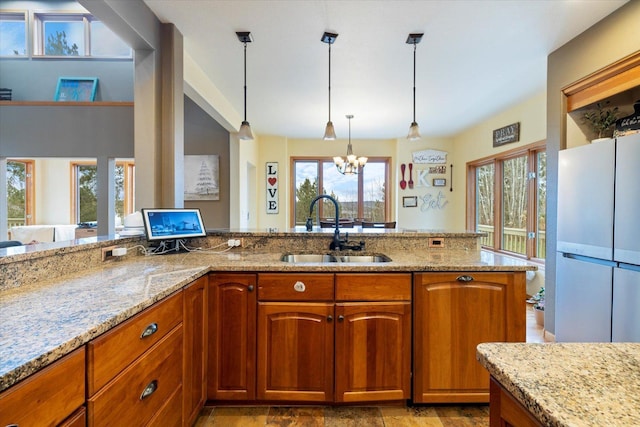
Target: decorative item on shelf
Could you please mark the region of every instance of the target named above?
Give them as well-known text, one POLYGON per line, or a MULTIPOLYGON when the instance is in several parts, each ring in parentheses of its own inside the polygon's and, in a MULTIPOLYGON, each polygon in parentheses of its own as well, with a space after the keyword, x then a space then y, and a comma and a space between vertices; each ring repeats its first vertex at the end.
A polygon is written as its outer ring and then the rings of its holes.
POLYGON ((58 80, 54 101, 63 102, 89 102, 94 101, 97 89, 98 78, 90 77, 60 77, 58 80))
POLYGON ((0 101, 11 101, 12 99, 12 89, 8 88, 0 88, 0 101))
POLYGON ((599 101, 596 105, 596 109, 589 110, 583 114, 583 122, 589 125, 591 129, 598 138, 592 140, 592 142, 597 142, 602 140, 611 138, 613 136, 614 126, 618 117, 618 107, 609 108, 605 108, 599 101))
POLYGON ((633 104, 634 109, 634 113, 630 115, 623 117, 619 119, 615 122, 615 126, 614 137, 618 137, 636 133, 640 133, 640 99, 633 104))
POLYGON ((407 137, 408 140, 413 141, 417 140, 421 138, 418 125, 416 121, 416 47, 423 37, 424 33, 410 33, 406 41, 407 44, 413 44, 414 48, 413 57, 413 120, 410 127, 407 137))
POLYGON ((351 115, 345 115, 349 122, 349 135, 346 158, 344 158, 337 156, 333 158, 335 164, 339 172, 344 175, 352 175, 356 174, 365 166, 368 159, 367 157, 356 157, 353 153, 351 142, 351 119, 355 116, 351 115))
POLYGON ((252 42, 251 33, 249 32, 235 32, 240 42, 244 43, 244 119, 241 124, 238 134, 239 139, 244 140, 254 140, 249 122, 247 120, 247 102, 246 98, 247 96, 246 73, 247 43, 252 42))
POLYGON ((323 139, 326 140, 335 140, 336 136, 333 124, 331 120, 331 46, 335 41, 339 34, 335 33, 324 32, 324 33, 321 39, 322 42, 328 44, 328 54, 329 58, 328 65, 328 74, 329 78, 328 93, 328 122, 327 122, 323 139))

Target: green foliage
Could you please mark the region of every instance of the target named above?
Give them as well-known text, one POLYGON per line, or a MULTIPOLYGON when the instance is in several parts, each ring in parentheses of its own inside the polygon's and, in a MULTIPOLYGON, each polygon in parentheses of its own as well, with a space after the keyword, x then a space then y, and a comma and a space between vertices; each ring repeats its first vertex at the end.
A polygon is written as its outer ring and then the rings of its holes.
POLYGON ((97 221, 97 166, 78 166, 78 177, 79 199, 79 221, 84 222, 97 221))
POLYGON ((7 164, 7 200, 8 218, 25 218, 26 200, 26 189, 25 185, 26 179, 26 165, 20 162, 8 161, 7 164))
POLYGON ((598 138, 612 137, 615 123, 618 118, 618 107, 610 108, 604 108, 601 103, 596 103, 596 109, 585 112, 583 116, 583 122, 589 125, 592 131, 596 134, 598 138))
POLYGON ((49 35, 45 49, 45 55, 68 56, 78 56, 79 54, 78 47, 75 43, 71 46, 69 46, 66 37, 66 32, 64 31, 60 32, 56 31, 55 36, 52 34, 49 35))
POLYGON ((316 177, 312 183, 308 178, 296 189, 295 214, 295 224, 300 225, 304 225, 309 213, 309 207, 313 198, 318 195, 318 182, 316 177))

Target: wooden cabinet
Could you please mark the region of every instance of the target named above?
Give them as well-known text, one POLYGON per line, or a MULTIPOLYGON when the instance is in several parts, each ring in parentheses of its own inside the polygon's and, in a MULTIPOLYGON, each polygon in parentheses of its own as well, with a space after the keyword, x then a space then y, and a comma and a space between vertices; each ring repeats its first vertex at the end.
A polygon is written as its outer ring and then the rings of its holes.
POLYGON ((260 274, 258 281, 258 399, 315 402, 358 402, 408 399, 410 395, 411 325, 411 274, 309 274, 295 273, 291 274, 260 274))
MULTIPOLYGON (((192 426, 206 400, 206 388, 207 312, 207 282, 207 275, 198 279, 184 289, 184 318, 183 322, 184 338, 184 356, 183 360, 184 366, 183 389, 183 411, 184 425, 192 426)), ((161 418, 166 420, 166 416, 161 418)))
POLYGON ((85 408, 81 408, 85 399, 85 348, 82 347, 31 376, 0 394, 0 425, 21 425, 25 426, 46 425, 61 425, 74 426, 73 421, 85 408), (80 408, 79 412, 74 412, 80 408))
POLYGON ((175 416, 182 422, 183 335, 183 292, 180 291, 140 313, 87 344, 87 382, 88 386, 87 417, 89 426, 136 425, 145 425, 166 407, 167 402, 177 398, 180 409, 175 416))
POLYGON ((490 381, 490 427, 542 427, 543 425, 521 404, 492 377, 490 381))
POLYGON ((256 274, 225 274, 213 273, 209 275, 208 330, 208 359, 207 398, 211 400, 255 400, 256 353, 256 274))
POLYGON ((483 342, 524 342, 526 338, 525 299, 525 272, 461 272, 457 273, 416 273, 414 279, 414 386, 413 401, 417 403, 466 402, 489 402, 489 374, 476 360, 476 346, 483 342))

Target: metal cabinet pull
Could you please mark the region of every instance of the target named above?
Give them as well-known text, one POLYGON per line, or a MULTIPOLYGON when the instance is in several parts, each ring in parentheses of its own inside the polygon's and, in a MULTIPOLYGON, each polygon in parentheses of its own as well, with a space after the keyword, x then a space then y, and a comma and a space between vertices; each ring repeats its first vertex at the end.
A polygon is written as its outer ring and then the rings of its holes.
POLYGON ((471 276, 467 275, 457 276, 457 281, 464 282, 470 282, 474 280, 475 279, 471 276))
POLYGON ((248 291, 251 292, 253 292, 254 288, 254 287, 253 285, 249 285, 248 287, 248 291))
POLYGON ((153 394, 157 389, 158 385, 157 380, 153 380, 148 384, 142 392, 139 398, 141 401, 153 394))
POLYGON ((338 317, 338 321, 341 322, 345 321, 344 320, 344 316, 343 315, 339 315, 338 317))
POLYGON ((333 318, 330 314, 327 318, 327 320, 329 323, 333 321, 333 318))
POLYGON ((149 324, 143 331, 140 336, 141 339, 145 338, 152 335, 157 332, 158 328, 158 326, 156 322, 149 324))

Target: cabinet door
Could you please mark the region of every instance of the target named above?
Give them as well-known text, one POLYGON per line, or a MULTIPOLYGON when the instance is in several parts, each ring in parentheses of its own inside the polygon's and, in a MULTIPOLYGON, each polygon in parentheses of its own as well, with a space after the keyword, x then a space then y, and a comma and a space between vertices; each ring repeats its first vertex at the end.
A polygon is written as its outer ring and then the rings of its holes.
POLYGON ((335 326, 336 342, 335 356, 336 364, 336 401, 343 402, 398 400, 408 399, 410 395, 411 327, 411 302, 369 303, 341 303, 336 305, 335 311, 337 322, 335 326))
POLYGON ((255 399, 256 303, 256 276, 252 274, 216 274, 210 274, 209 281, 208 326, 209 332, 207 398, 213 400, 251 400, 255 399))
POLYGON ((333 368, 334 348, 333 303, 276 303, 260 302, 258 306, 258 400, 279 400, 313 402, 322 402, 331 401, 333 397, 333 368))
POLYGON ((185 288, 184 293, 184 318, 183 322, 184 336, 184 350, 183 405, 185 425, 192 425, 197 417, 206 400, 206 375, 207 301, 207 275, 200 278, 185 288))
POLYGON ((476 361, 476 346, 483 342, 526 341, 525 294, 525 272, 511 273, 488 273, 462 272, 458 273, 421 273, 415 275, 414 301, 414 402, 421 403, 452 402, 489 402, 489 373, 476 361))

